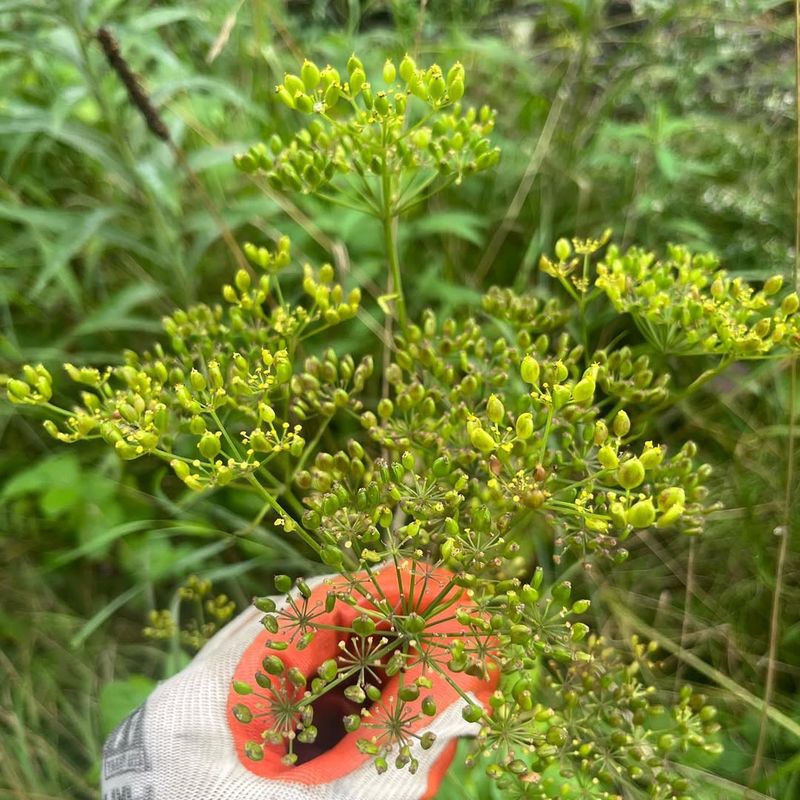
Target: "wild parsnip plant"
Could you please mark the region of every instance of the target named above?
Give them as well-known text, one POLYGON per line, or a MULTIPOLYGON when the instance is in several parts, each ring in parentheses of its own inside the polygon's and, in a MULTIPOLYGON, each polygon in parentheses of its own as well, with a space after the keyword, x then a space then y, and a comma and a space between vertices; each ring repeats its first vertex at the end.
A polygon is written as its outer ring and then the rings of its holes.
MULTIPOLYGON (((563 287, 566 301, 494 288, 466 315, 446 319, 429 310, 413 321, 407 314, 396 228, 401 217, 423 198, 497 163, 500 153, 489 140, 495 113, 461 106, 467 80, 463 66, 419 68, 410 58, 387 63, 373 84, 354 55, 342 73, 308 62, 276 88, 279 99, 311 120, 293 139, 254 145, 235 162, 281 189, 311 193, 371 215, 381 227, 392 293, 379 301, 395 330, 386 360, 337 352, 337 333, 359 315, 361 287, 346 287, 331 266, 293 265, 289 239, 243 247, 253 270, 239 269, 218 305, 193 305, 164 319, 164 340, 141 352, 125 351, 122 365, 103 369, 65 364, 68 376, 82 387, 78 405, 55 403, 49 371, 37 364, 4 382, 9 401, 45 409, 47 431, 64 443, 102 438, 124 459, 153 458, 169 463, 177 479, 194 493, 225 487, 259 497, 258 524, 267 521, 337 576, 320 602, 304 580, 280 575, 274 583, 288 605, 260 598, 264 628, 276 637, 264 653, 263 670, 233 687, 244 699, 234 712, 244 724, 253 721, 252 698, 263 711, 263 735, 247 745, 250 757, 260 759, 266 747, 283 747, 287 765, 297 762, 297 743, 312 744, 322 724, 362 734, 358 744, 381 772, 391 767, 417 769, 418 750, 434 743, 416 729, 438 709, 426 692, 434 675, 462 694, 464 719, 481 724, 473 753, 490 757, 486 773, 511 797, 651 798, 688 800, 696 794, 678 764, 693 753, 717 753, 715 710, 687 686, 667 708, 648 683, 654 648, 634 639, 628 655, 619 655, 582 621, 590 602, 573 596, 568 571, 606 569, 627 559, 627 537, 650 528, 665 536, 699 535, 714 504, 704 483, 709 473, 691 442, 652 440, 648 421, 673 401, 664 353, 717 358, 714 374, 735 361, 798 349, 797 295, 781 295, 780 279, 770 278, 760 290, 726 276, 712 257, 672 247, 665 260, 635 249, 622 253, 604 237, 594 241, 560 240, 541 268, 563 287), (339 608, 350 610, 353 623, 341 631, 341 654, 308 676, 287 668, 280 654, 288 647, 305 648, 328 626, 319 619, 339 608), (587 309, 597 303, 632 317, 645 342, 596 347, 586 326, 587 309), (459 675, 501 678, 488 708, 477 707, 459 686, 459 675), (315 719, 315 704, 330 693, 341 693, 360 710, 339 720, 315 719), (564 578, 548 583, 538 541, 548 541, 564 578), (375 575, 383 564, 397 577, 391 592, 375 575), (384 696, 385 677, 400 676, 398 696, 384 696), (539 778, 554 766, 560 775, 554 783, 539 778), (437 592, 420 591, 435 574, 437 592)), ((171 637, 173 620, 156 614, 149 634, 171 637)), ((210 588, 195 580, 184 593, 202 606, 210 588)), ((220 623, 232 612, 225 597, 206 609, 220 623)), ((213 629, 200 622, 184 638, 195 647, 213 629)))

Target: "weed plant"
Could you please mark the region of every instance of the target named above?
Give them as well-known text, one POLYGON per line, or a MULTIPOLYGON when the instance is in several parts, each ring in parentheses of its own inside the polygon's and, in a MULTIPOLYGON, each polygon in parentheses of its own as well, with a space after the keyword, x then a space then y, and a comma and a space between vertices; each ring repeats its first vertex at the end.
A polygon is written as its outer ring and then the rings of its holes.
MULTIPOLYGON (((105 455, 94 429, 81 451, 53 450, 27 416, 6 411, 3 468, 18 475, 4 486, 4 553, 36 568, 2 575, 10 612, 2 632, 10 648, 3 734, 21 756, 2 775, 13 796, 92 796, 90 772, 104 730, 87 709, 98 688, 73 649, 75 684, 58 677, 69 644, 120 640, 134 672, 171 674, 185 661, 178 640, 199 645, 207 621, 158 616, 170 647, 166 658, 138 642, 143 608, 162 608, 166 592, 193 570, 213 579, 241 606, 278 558, 292 576, 316 572, 322 554, 292 537, 332 526, 341 550, 343 523, 322 506, 336 483, 348 487, 347 507, 358 502, 358 483, 412 454, 422 487, 438 457, 447 457, 450 481, 467 474, 449 568, 472 565, 482 581, 519 580, 553 603, 553 589, 569 579, 595 602, 585 621, 616 648, 568 640, 569 652, 594 649, 609 675, 639 663, 647 680, 670 692, 674 667, 722 707, 725 753, 713 763, 682 759, 681 774, 697 797, 739 796, 750 780, 771 797, 790 797, 796 788, 793 729, 777 708, 792 711, 795 607, 789 579, 776 659, 778 696, 768 714, 773 735, 755 778, 749 775, 759 728, 775 558, 786 451, 787 386, 769 350, 791 346, 791 305, 739 291, 784 267, 791 221, 786 149, 791 133, 791 23, 781 4, 693 4, 678 13, 658 5, 550 4, 543 13, 512 2, 465 9, 395 5, 392 29, 383 11, 323 4, 285 10, 265 1, 226 17, 221 9, 143 8, 31 4, 3 8, 9 51, 5 79, 17 88, 0 127, 5 155, 3 171, 5 358, 9 366, 43 363, 55 377, 56 398, 74 397, 54 367, 63 362, 98 367, 101 412, 114 413, 103 387, 154 400, 125 383, 125 367, 145 372, 171 360, 191 388, 191 363, 207 379, 189 330, 197 323, 220 336, 214 301, 187 322, 171 309, 210 298, 242 265, 222 236, 225 226, 247 242, 252 265, 227 288, 223 308, 235 317, 268 277, 269 312, 308 313, 290 359, 294 377, 267 390, 281 395, 274 423, 293 420, 287 434, 237 395, 230 443, 185 476, 197 486, 182 494, 179 462, 203 439, 188 426, 223 432, 206 411, 189 414, 165 388, 168 414, 160 472, 150 456, 126 462, 105 455), (364 162, 373 205, 333 174, 330 197, 320 197, 321 183, 284 183, 277 170, 293 163, 297 116, 272 90, 287 69, 301 77, 302 51, 345 68, 357 38, 376 53, 437 52, 444 62, 465 61, 471 98, 501 111, 489 142, 505 151, 499 166, 460 182, 457 163, 432 178, 417 207, 382 208, 378 175, 364 162), (602 418, 613 455, 644 463, 648 435, 671 460, 690 436, 716 468, 693 488, 646 470, 642 499, 611 511, 618 467, 600 473, 602 445, 580 439, 602 418), (108 20, 164 112, 171 136, 212 199, 210 210, 174 151, 148 134, 91 36, 108 20), (545 434, 535 406, 547 398, 521 379, 525 353, 546 377, 560 359, 568 371, 560 387, 595 382, 585 408, 571 396, 550 424, 553 451, 568 453, 539 487, 513 485, 545 434), (521 491, 533 505, 516 525, 519 552, 502 554, 504 575, 455 548, 472 518, 477 483, 501 516, 521 491), (637 502, 664 516, 658 497, 668 488, 703 496, 702 483, 728 508, 716 511, 708 500, 683 503, 678 526, 697 538, 626 526, 637 502), (46 620, 52 655, 28 692, 25 655, 36 643, 13 618, 23 609, 46 620), (440 344, 447 338, 467 351, 482 382, 457 393, 440 370, 452 353, 440 344), (610 224, 621 249, 584 254, 551 249, 559 235, 597 234, 610 224), (246 475, 255 462, 301 504, 267 508, 246 475), (64 704, 59 717, 85 721, 53 739, 40 734, 49 696, 64 704), (634 632, 657 641, 678 660, 658 665, 650 652, 619 642, 634 632), (734 275, 716 275, 716 261, 665 246, 675 240, 720 253, 734 275), (647 285, 697 268, 706 280, 683 280, 680 297, 647 285), (443 409, 461 405, 476 416, 439 432, 443 409), (172 315, 162 355, 140 342, 157 336, 162 314, 172 315), (290 233, 296 260, 273 273, 281 256, 279 228, 290 233), (249 449, 239 436, 259 429, 277 452, 249 449), (228 165, 235 151, 260 162, 238 178, 228 165), (616 406, 627 410, 635 437, 615 435, 616 406), (634 294, 613 290, 615 270, 636 278, 634 294), (666 254, 652 270, 647 251, 629 251, 635 241, 666 254), (521 446, 516 423, 527 412, 535 428, 521 446), (569 483, 586 479, 593 489, 565 500, 569 483), (500 422, 488 417, 492 394, 503 406, 500 422), (273 526, 281 518, 299 529, 286 536, 273 526), (690 314, 689 321, 658 317, 664 311, 690 314), (350 292, 362 287, 354 321, 350 292), (318 440, 303 433, 324 419, 318 440), (685 340, 698 319, 704 336, 685 340), (293 456, 289 433, 305 441, 293 456), (482 289, 487 279, 515 289, 482 289), (245 150, 263 132, 264 148, 245 150)), ((558 682, 576 678, 579 664, 533 675, 542 733, 561 724, 558 682)), ((481 779, 488 764, 503 763, 496 750, 460 778, 452 796, 507 796, 495 786, 515 773, 481 779)), ((136 677, 110 685, 102 696, 106 726, 134 705, 151 684, 136 677)), ((442 561, 446 516, 423 520, 410 556, 442 561)), ((525 768, 542 770, 545 793, 584 779, 557 775, 544 736, 525 768)), ((377 503, 420 514, 420 499, 387 495, 377 503)), ((379 547, 357 542, 356 553, 389 556, 386 528, 379 547)), ((627 782, 632 777, 629 742, 616 755, 627 782)), ((510 682, 497 708, 520 709, 510 682)), ((253 345, 247 370, 271 371, 253 345)), ((429 153, 399 168, 424 170, 435 161, 429 153)), ((340 570, 354 579, 363 564, 343 560, 340 570)), ((661 766, 674 763, 675 748, 659 751, 653 735, 661 766)), ((364 72, 380 76, 383 56, 375 56, 364 72)), ((132 434, 125 420, 124 443, 148 451, 132 434)), ((272 353, 290 343, 273 330, 272 353)), ((61 436, 88 438, 67 424, 61 436)), ((103 677, 113 675, 107 649, 103 677)))

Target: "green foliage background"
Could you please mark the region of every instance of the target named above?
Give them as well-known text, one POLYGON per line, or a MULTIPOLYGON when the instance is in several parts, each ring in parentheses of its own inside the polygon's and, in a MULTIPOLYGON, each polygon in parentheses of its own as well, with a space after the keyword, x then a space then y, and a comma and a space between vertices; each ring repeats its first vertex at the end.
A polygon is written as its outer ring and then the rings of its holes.
MULTIPOLYGON (((438 2, 219 0, 194 3, 105 0, 0 0, 0 372, 41 360, 57 374, 61 362, 108 364, 122 348, 156 337, 160 317, 182 302, 213 297, 235 268, 217 222, 169 148, 149 133, 91 36, 102 23, 111 27, 189 162, 237 238, 262 242, 288 232, 301 258, 329 260, 379 296, 384 273, 377 236, 352 212, 263 191, 232 167, 231 157, 258 139, 294 130, 293 114, 274 98, 273 86, 306 55, 341 66, 354 49, 372 59, 371 68, 408 50, 446 65, 459 58, 468 67, 470 101, 498 108, 497 142, 505 152, 499 169, 447 191, 401 227, 412 315, 429 304, 448 312, 475 300, 491 283, 526 289, 539 280, 535 264, 559 236, 592 236, 611 226, 617 241, 656 249, 671 241, 717 251, 730 272, 750 278, 791 271, 794 214, 793 5, 773 0, 601 2, 597 0, 438 2)), ((93 798, 101 742, 115 722, 185 657, 144 643, 140 631, 148 609, 170 605, 180 579, 196 570, 241 603, 271 586, 271 564, 303 572, 276 536, 251 545, 226 535, 245 525, 250 510, 198 501, 178 506, 160 489, 162 473, 146 462, 124 465, 100 448, 63 449, 45 435, 35 417, 0 408, 0 697, 0 795, 15 798, 93 798)), ((651 624, 667 644, 681 641, 710 671, 667 658, 664 685, 680 677, 700 683, 723 710, 725 755, 709 768, 715 775, 702 797, 744 797, 761 719, 751 700, 763 696, 778 538, 773 535, 785 486, 788 388, 782 363, 769 362, 728 374, 661 422, 668 435, 698 440, 714 458, 717 495, 725 504, 701 542, 639 540, 627 565, 588 589, 613 599, 611 638, 651 624), (735 681, 721 687, 715 671, 735 681)), ((776 707, 796 719, 800 646, 797 546, 790 547, 778 641, 776 707)), ((796 727, 773 721, 752 797, 800 797, 800 743, 796 727)), ((441 796, 489 798, 491 789, 478 772, 448 777, 441 796)), ((346 346, 355 353, 366 347, 354 330, 346 346)))

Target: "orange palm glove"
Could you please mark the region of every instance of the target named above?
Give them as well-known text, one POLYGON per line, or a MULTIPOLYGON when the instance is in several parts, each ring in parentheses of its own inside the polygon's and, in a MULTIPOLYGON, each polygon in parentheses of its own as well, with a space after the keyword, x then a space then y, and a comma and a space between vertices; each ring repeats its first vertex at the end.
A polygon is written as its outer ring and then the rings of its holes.
POLYGON ((318 579, 310 590, 275 599, 276 609, 268 621, 273 634, 264 629, 264 614, 252 606, 216 634, 184 670, 164 683, 111 736, 104 747, 102 777, 103 800, 376 800, 420 800, 434 796, 454 754, 458 737, 476 733, 478 726, 461 715, 467 701, 483 706, 497 683, 496 673, 451 673, 441 665, 464 628, 455 620, 456 611, 468 602, 463 590, 450 585, 451 572, 417 565, 413 588, 408 572, 389 564, 373 574, 360 573, 349 581, 341 577, 318 579), (335 675, 326 693, 313 703, 313 718, 298 724, 297 708, 310 683, 326 672, 335 675), (412 636, 435 599, 440 612, 429 614, 418 640, 412 636), (407 767, 380 774, 375 766, 398 761, 407 767), (313 741, 303 744, 304 735, 312 724, 317 731, 313 741), (309 644, 303 636, 312 626, 315 632, 309 644), (371 703, 364 690, 375 698, 378 685, 381 697, 371 703), (391 620, 374 627, 371 619, 391 620), (407 647, 391 646, 405 640, 407 647))

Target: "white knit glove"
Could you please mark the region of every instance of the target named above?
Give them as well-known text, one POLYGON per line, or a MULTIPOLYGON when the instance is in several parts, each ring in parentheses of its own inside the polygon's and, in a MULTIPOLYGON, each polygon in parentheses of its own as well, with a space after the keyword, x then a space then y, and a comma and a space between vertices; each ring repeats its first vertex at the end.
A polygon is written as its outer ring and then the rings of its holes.
MULTIPOLYGON (((463 699, 446 681, 427 671, 438 713, 415 733, 435 732, 436 740, 429 750, 413 747, 420 766, 415 773, 392 766, 380 776, 370 758, 357 750, 356 741, 369 735, 364 729, 346 735, 329 749, 300 765, 284 766, 279 746, 266 746, 264 759, 255 762, 243 753, 246 741, 258 739, 266 726, 256 718, 246 725, 233 718, 232 707, 249 699, 232 692, 232 680, 251 682, 265 655, 275 652, 266 648, 264 642, 290 636, 290 631, 269 635, 260 622, 264 614, 251 606, 212 638, 185 669, 157 687, 150 697, 113 732, 103 747, 102 800, 377 800, 420 800, 433 797, 453 757, 457 737, 475 734, 478 726, 462 719, 463 699)), ((293 645, 279 654, 288 667, 298 666, 310 681, 323 661, 340 656, 336 633, 320 630, 309 647, 298 651, 293 645)), ((496 677, 487 680, 455 672, 452 677, 473 702, 485 704, 496 685, 496 677)), ((317 579, 308 605, 323 610, 330 581, 317 579)), ((314 723, 321 731, 326 725, 343 732, 342 715, 337 708, 326 717, 315 714, 314 723)), ((351 620, 340 617, 361 612, 339 602, 327 621, 348 626, 351 620)), ((387 595, 399 595, 393 567, 378 574, 387 595)), ((442 584, 435 571, 424 589, 432 599, 442 584)), ((392 695, 392 678, 382 688, 385 696, 392 695)), ((275 598, 279 608, 286 606, 286 597, 275 598)), ((424 609, 424 597, 417 597, 417 604, 424 609)))

